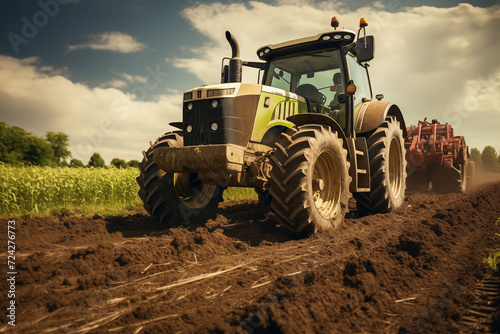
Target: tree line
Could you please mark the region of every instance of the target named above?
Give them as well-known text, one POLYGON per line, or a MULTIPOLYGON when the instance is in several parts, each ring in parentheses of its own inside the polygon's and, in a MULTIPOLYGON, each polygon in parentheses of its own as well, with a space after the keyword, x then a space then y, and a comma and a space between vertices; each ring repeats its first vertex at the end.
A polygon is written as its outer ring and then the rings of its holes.
POLYGON ((470 159, 475 162, 476 168, 480 168, 484 171, 489 172, 495 172, 500 173, 500 155, 496 151, 494 147, 488 145, 484 148, 482 152, 476 148, 472 148, 470 151, 470 159))
MULTIPOLYGON (((41 138, 34 135, 19 127, 14 126, 10 127, 4 122, 0 122, 0 162, 16 165, 22 165, 76 167, 89 167, 104 168, 106 165, 104 160, 99 153, 94 153, 90 158, 86 166, 81 160, 75 159, 71 159, 68 163, 67 159, 71 158, 71 153, 69 149, 69 136, 62 132, 47 132, 45 138, 41 138)), ((500 172, 500 156, 492 146, 486 146, 482 152, 476 148, 470 149, 470 160, 475 161, 476 167, 488 172, 500 172)), ((139 161, 135 160, 126 161, 118 158, 111 159, 110 166, 121 168, 138 167, 139 161)))
MULTIPOLYGON (((47 132, 45 138, 38 137, 27 131, 17 126, 9 126, 4 122, 0 122, 0 162, 13 165, 65 167, 89 167, 104 168, 106 165, 104 160, 99 153, 94 153, 90 158, 86 165, 79 159, 71 159, 71 153, 69 149, 69 136, 62 132, 47 132)), ((121 168, 138 167, 139 161, 135 160, 126 161, 118 158, 111 159, 110 166, 121 168)))

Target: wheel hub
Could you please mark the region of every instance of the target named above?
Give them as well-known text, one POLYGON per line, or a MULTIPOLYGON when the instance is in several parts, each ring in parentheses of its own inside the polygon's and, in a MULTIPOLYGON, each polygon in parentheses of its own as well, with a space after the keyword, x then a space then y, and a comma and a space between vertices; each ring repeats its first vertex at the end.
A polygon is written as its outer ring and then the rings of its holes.
POLYGON ((174 173, 174 187, 178 197, 185 206, 191 209, 200 209, 207 205, 212 198, 217 187, 213 185, 204 184, 195 173, 190 174, 186 173, 174 173))
POLYGON ((317 192, 320 191, 324 190, 325 185, 323 180, 321 179, 314 179, 313 182, 313 191, 317 192))
POLYGON ((393 197, 398 197, 401 190, 402 180, 402 176, 403 172, 401 166, 402 166, 401 155, 402 157, 401 151, 401 147, 399 142, 396 137, 391 140, 389 151, 389 177, 390 187, 391 193, 393 197))
POLYGON ((341 184, 341 167, 336 156, 330 151, 327 150, 320 153, 316 161, 313 170, 313 177, 311 182, 311 186, 313 193, 313 201, 316 208, 321 216, 326 219, 331 219, 340 213, 341 184))

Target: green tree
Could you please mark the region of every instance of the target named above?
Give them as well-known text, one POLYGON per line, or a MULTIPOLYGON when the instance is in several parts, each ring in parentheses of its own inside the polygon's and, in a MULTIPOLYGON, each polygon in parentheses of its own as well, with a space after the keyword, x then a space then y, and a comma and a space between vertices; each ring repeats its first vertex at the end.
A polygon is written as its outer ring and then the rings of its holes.
POLYGON ((84 165, 82 161, 77 159, 71 159, 70 163, 70 167, 76 167, 74 168, 84 167, 84 165))
POLYGON ((29 136, 27 142, 28 140, 28 149, 25 153, 24 158, 24 162, 29 165, 46 166, 51 166, 55 160, 54 159, 53 152, 51 146, 44 139, 33 136, 29 136))
POLYGON ((10 127, 4 122, 0 122, 0 161, 10 164, 22 164, 23 162, 24 153, 27 149, 27 141, 28 133, 22 129, 17 127, 10 127))
POLYGON ((482 156, 482 165, 485 170, 491 172, 495 172, 496 168, 496 165, 498 157, 496 150, 491 146, 487 146, 483 149, 482 156))
POLYGON ((62 161, 66 159, 71 157, 71 153, 68 148, 69 146, 69 136, 62 132, 46 132, 46 138, 47 142, 51 145, 56 162, 59 165, 61 165, 62 161))
POLYGON ((129 160, 131 161, 127 161, 129 162, 127 163, 129 167, 131 167, 138 168, 139 164, 139 161, 137 160, 129 160))
POLYGON ((472 148, 470 152, 470 160, 474 161, 477 169, 481 164, 482 158, 481 152, 476 148, 472 148))
POLYGON ((99 153, 94 153, 90 158, 88 165, 92 167, 102 168, 105 167, 105 162, 104 160, 99 153))
POLYGON ((10 127, 4 122, 0 122, 0 161, 10 164, 21 165, 38 165, 43 166, 52 165, 54 161, 54 157, 51 146, 43 139, 33 135, 21 128, 16 126, 10 127))
POLYGON ((126 161, 122 159, 117 158, 113 158, 110 163, 111 165, 116 167, 117 168, 124 168, 124 169, 129 167, 126 161))

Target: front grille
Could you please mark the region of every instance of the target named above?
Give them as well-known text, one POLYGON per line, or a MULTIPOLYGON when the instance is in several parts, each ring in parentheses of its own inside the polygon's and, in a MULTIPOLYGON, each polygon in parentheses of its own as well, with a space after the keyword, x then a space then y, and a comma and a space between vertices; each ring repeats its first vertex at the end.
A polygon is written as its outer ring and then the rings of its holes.
POLYGON ((183 108, 184 140, 184 146, 219 144, 224 144, 225 142, 223 116, 223 109, 224 99, 218 99, 218 105, 214 109, 211 104, 213 100, 209 99, 210 100, 201 100, 184 103, 183 108), (213 123, 217 123, 217 128, 215 131, 211 128, 213 123), (192 110, 188 109, 188 104, 192 104, 192 110), (188 127, 191 127, 191 132, 188 132, 188 127))

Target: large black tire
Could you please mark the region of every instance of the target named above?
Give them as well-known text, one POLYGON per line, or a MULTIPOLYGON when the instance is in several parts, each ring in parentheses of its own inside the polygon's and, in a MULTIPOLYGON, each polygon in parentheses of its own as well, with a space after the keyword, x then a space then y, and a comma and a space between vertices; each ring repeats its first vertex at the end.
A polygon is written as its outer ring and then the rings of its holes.
POLYGON ((319 231, 338 227, 343 221, 348 208, 348 201, 350 197, 349 186, 351 179, 349 175, 349 163, 346 158, 347 152, 343 147, 343 142, 330 127, 318 125, 306 125, 290 129, 282 135, 276 146, 276 151, 271 157, 272 170, 270 174, 270 193, 272 197, 271 205, 278 221, 282 226, 293 234, 303 236, 310 235, 319 231))
POLYGON ((170 147, 183 146, 182 132, 176 131, 161 136, 148 150, 143 152, 144 158, 139 164, 140 174, 136 180, 140 188, 138 193, 144 204, 144 208, 161 223, 168 227, 172 227, 203 223, 217 212, 218 203, 222 201, 223 187, 205 184, 198 179, 196 173, 166 173, 157 166, 153 159, 153 150, 158 147, 170 147))
POLYGON ((353 196, 357 202, 358 209, 364 212, 371 213, 383 213, 401 206, 405 198, 406 180, 406 164, 403 132, 398 121, 393 117, 388 117, 380 126, 367 136, 367 141, 370 163, 371 185, 371 191, 367 193, 355 193, 353 196))
POLYGON ((432 176, 432 188, 434 192, 443 194, 448 193, 457 193, 464 192, 466 185, 467 181, 465 168, 462 168, 459 164, 455 167, 443 167, 439 166, 433 171, 432 176))

